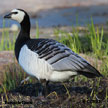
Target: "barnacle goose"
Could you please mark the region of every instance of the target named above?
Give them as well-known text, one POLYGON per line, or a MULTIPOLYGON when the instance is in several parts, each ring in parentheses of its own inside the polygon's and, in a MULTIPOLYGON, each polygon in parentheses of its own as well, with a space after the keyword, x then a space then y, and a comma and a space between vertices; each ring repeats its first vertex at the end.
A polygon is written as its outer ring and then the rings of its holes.
POLYGON ((31 76, 32 76, 36 77, 39 81, 44 80, 46 80, 46 82, 50 81, 57 82, 61 82, 67 80, 73 76, 78 75, 83 75, 90 78, 98 77, 102 76, 94 67, 89 64, 86 60, 75 53, 69 48, 66 46, 54 40, 50 39, 31 39, 30 36, 30 21, 29 16, 24 10, 20 9, 14 9, 7 15, 3 17, 15 20, 19 22, 21 26, 21 29, 19 34, 16 40, 15 47, 15 55, 17 60, 20 65, 25 71, 27 73, 31 76))

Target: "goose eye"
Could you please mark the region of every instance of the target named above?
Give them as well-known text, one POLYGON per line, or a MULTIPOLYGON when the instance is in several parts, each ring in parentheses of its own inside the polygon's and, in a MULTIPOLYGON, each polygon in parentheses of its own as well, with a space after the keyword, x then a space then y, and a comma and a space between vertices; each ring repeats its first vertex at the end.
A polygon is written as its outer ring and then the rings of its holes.
POLYGON ((17 14, 19 12, 13 12, 13 14, 17 14))

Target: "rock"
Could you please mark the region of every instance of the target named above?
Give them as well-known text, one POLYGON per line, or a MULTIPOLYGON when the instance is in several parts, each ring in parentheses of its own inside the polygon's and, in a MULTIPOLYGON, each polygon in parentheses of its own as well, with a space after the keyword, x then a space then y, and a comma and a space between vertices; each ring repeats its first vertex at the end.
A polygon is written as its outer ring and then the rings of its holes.
POLYGON ((18 31, 18 25, 16 24, 12 24, 11 28, 10 26, 10 31, 18 31))
POLYGON ((14 51, 1 51, 0 54, 0 83, 3 79, 3 76, 7 65, 8 65, 12 63, 14 63, 15 58, 13 52, 14 51))
POLYGON ((2 65, 5 65, 3 64, 8 65, 10 62, 11 64, 14 60, 14 58, 13 51, 1 51, 0 54, 0 67, 1 69, 2 65))

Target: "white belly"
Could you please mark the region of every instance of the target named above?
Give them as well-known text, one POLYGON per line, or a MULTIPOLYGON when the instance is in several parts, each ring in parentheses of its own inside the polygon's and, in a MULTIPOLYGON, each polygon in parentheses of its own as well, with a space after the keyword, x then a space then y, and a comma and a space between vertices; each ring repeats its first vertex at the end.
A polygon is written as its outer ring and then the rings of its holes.
POLYGON ((66 80, 67 80, 72 76, 77 75, 77 74, 76 72, 66 71, 62 72, 54 71, 53 70, 52 66, 43 59, 41 59, 39 58, 37 53, 32 51, 29 49, 28 48, 25 44, 21 49, 19 56, 19 60, 18 58, 19 63, 24 70, 24 71, 28 73, 29 75, 34 76, 39 80, 40 79, 44 79, 56 82, 60 82, 66 80))
POLYGON ((30 75, 33 76, 37 77, 39 79, 44 79, 48 80, 52 72, 52 68, 50 64, 49 64, 43 59, 41 59, 37 56, 39 55, 29 49, 28 48, 25 44, 21 49, 19 56, 19 60, 18 58, 19 63, 21 66, 25 71, 26 72, 30 75))
POLYGON ((60 72, 56 71, 52 71, 54 72, 51 74, 49 81, 50 80, 54 82, 62 82, 68 80, 69 80, 69 78, 73 76, 78 75, 77 72, 67 71, 60 72))

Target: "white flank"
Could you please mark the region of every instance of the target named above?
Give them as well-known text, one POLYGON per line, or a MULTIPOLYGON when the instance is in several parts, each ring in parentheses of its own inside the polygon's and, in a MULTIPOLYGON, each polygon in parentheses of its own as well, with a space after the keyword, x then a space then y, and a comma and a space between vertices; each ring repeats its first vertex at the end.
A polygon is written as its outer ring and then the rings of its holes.
POLYGON ((19 56, 19 63, 21 66, 25 71, 25 73, 26 71, 29 75, 34 76, 38 79, 44 79, 48 80, 52 72, 51 73, 52 68, 51 70, 51 65, 47 63, 44 59, 41 59, 37 56, 39 55, 35 53, 37 52, 34 52, 29 49, 28 49, 27 45, 25 45, 21 48, 19 56))
POLYGON ((44 79, 56 82, 67 80, 72 76, 77 75, 77 72, 65 71, 61 72, 55 71, 54 72, 52 66, 46 61, 44 59, 40 59, 37 53, 32 51, 29 49, 28 49, 27 45, 24 45, 21 49, 19 56, 19 63, 21 66, 25 71, 26 72, 30 75, 33 76, 35 76, 38 80, 43 79, 44 79))
POLYGON ((78 72, 66 71, 60 72, 56 71, 52 71, 54 72, 52 73, 49 80, 55 82, 62 82, 67 80, 71 77, 79 74, 76 73, 78 72))
POLYGON ((11 19, 18 21, 20 23, 23 21, 25 14, 24 12, 16 9, 15 9, 10 12, 19 12, 16 14, 12 14, 11 19))

